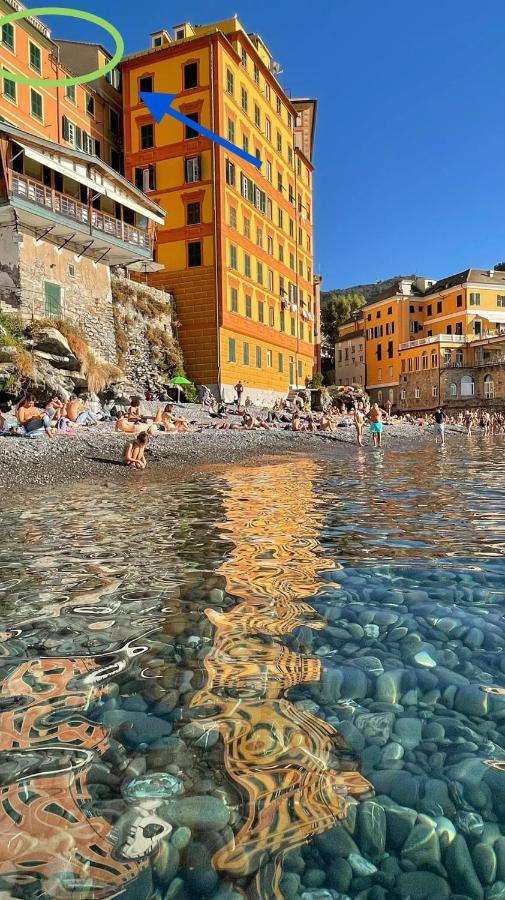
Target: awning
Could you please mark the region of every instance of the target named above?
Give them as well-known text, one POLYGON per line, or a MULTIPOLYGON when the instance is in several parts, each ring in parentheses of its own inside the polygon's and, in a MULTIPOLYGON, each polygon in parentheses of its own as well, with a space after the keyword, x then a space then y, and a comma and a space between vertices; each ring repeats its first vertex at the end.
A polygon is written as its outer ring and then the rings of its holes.
POLYGON ((499 309, 501 310, 489 311, 483 311, 475 312, 475 317, 484 319, 487 321, 494 323, 505 323, 505 309, 499 309))
MULTIPOLYGON (((58 172, 63 175, 72 178, 88 187, 94 192, 107 197, 144 217, 163 226, 165 219, 148 208, 143 206, 132 198, 127 192, 116 189, 112 181, 107 180, 107 176, 100 175, 100 182, 89 177, 89 167, 84 163, 75 163, 63 156, 61 157, 51 153, 35 149, 30 145, 17 141, 27 157, 58 172)), ((91 156, 89 166, 93 169, 93 160, 91 156)))

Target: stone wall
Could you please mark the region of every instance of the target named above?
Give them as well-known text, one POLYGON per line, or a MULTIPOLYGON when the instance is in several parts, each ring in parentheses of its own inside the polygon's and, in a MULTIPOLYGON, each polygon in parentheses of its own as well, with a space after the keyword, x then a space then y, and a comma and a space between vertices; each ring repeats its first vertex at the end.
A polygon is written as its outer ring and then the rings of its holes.
POLYGON ((474 367, 458 367, 442 369, 440 373, 438 369, 423 370, 410 373, 402 373, 400 381, 400 390, 406 390, 405 400, 400 400, 397 408, 401 411, 420 412, 432 411, 441 405, 448 410, 469 409, 483 407, 504 409, 505 405, 505 364, 474 367), (463 378, 473 378, 473 394, 463 394, 462 383, 463 378), (494 385, 494 397, 490 398, 486 397, 486 377, 491 379, 494 385), (436 388, 436 397, 432 394, 436 388), (416 397, 416 389, 420 395, 416 397))
POLYGON ((427 411, 437 409, 440 404, 440 398, 439 369, 428 369, 426 370, 420 370, 408 373, 402 373, 400 377, 398 409, 408 411, 427 411), (401 391, 406 391, 406 398, 401 400, 401 391), (433 394, 436 390, 436 396, 433 394))
POLYGON ((116 363, 116 349, 112 303, 110 270, 107 265, 93 262, 90 258, 80 257, 72 250, 64 248, 60 250, 56 245, 24 233, 22 243, 14 243, 10 229, 4 229, 0 234, 0 282, 2 307, 18 313, 27 321, 47 318, 45 281, 61 286, 61 315, 56 317, 64 318, 81 329, 92 347, 108 362, 116 363))
POLYGON ((118 352, 118 364, 128 378, 144 391, 147 387, 158 388, 165 384, 175 368, 182 366, 182 355, 174 332, 175 326, 175 318, 172 295, 143 283, 132 281, 121 275, 115 275, 112 279, 112 290, 116 345, 118 352))

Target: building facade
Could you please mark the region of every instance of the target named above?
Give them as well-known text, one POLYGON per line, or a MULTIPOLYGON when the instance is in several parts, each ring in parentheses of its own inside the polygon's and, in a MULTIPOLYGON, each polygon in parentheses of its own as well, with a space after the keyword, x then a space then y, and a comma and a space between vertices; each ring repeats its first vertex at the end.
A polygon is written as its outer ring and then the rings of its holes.
POLYGON ((151 199, 146 197, 111 168, 97 159, 0 123, 0 309, 18 313, 25 320, 64 317, 81 328, 95 348, 107 359, 114 360, 116 354, 112 302, 110 266, 126 267, 140 261, 152 261, 156 225, 164 224, 163 210, 151 199))
MULTIPOLYGON (((63 87, 34 87, 17 83, 6 76, 2 80, 0 95, 0 120, 17 128, 71 148, 99 157, 114 168, 121 170, 121 135, 122 123, 119 72, 113 71, 107 78, 102 78, 92 84, 63 87)), ((53 41, 50 29, 38 18, 31 16, 26 19, 3 25, 0 31, 0 63, 2 68, 18 75, 35 78, 61 79, 96 69, 98 59, 101 65, 110 55, 98 45, 89 45, 53 41)), ((0 17, 25 8, 18 0, 0 0, 0 17)))
POLYGON ((340 326, 339 333, 335 346, 335 384, 339 386, 358 385, 364 388, 366 384, 365 332, 363 315, 361 312, 349 321, 340 326))
POLYGON ((205 27, 194 27, 187 23, 152 35, 151 48, 123 60, 125 131, 125 174, 166 209, 166 226, 159 229, 156 260, 164 269, 152 277, 152 283, 175 294, 181 327, 180 337, 188 373, 195 381, 213 386, 227 399, 234 395, 233 386, 240 378, 250 399, 270 399, 311 378, 314 366, 315 325, 320 311, 314 306, 318 288, 313 270, 312 155, 316 101, 291 101, 277 81, 278 67, 260 37, 246 33, 236 17, 205 27), (139 91, 158 91, 177 94, 176 108, 262 160, 260 170, 168 116, 156 125, 139 97, 139 91))

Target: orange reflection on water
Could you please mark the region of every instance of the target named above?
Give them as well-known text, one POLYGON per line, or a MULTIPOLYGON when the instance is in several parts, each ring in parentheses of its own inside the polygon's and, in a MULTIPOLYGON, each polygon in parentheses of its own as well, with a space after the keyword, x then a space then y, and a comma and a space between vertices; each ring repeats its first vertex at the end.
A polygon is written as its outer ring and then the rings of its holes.
POLYGON ((329 724, 283 696, 287 689, 302 683, 319 681, 321 661, 292 651, 281 639, 300 625, 319 630, 325 625, 305 599, 320 587, 319 571, 335 566, 322 557, 318 537, 324 518, 312 488, 319 466, 309 459, 281 465, 230 472, 228 477, 229 487, 223 498, 226 515, 221 529, 234 541, 234 549, 219 571, 226 576, 227 590, 244 601, 225 613, 209 609, 205 612, 216 629, 213 648, 205 660, 208 684, 192 698, 192 706, 200 708, 199 720, 220 731, 224 742, 224 762, 229 776, 246 796, 245 819, 234 840, 214 854, 214 866, 237 877, 258 873, 256 888, 258 896, 281 897, 280 886, 282 856, 345 816, 351 799, 372 791, 368 782, 356 770, 356 763, 342 738, 329 724), (293 492, 294 467, 298 488, 293 492))

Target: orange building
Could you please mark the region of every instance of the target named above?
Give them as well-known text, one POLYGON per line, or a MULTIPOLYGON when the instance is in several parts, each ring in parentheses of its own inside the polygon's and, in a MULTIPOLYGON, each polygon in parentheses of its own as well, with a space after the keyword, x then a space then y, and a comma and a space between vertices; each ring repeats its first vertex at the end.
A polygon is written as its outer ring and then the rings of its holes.
POLYGON ((234 395, 233 386, 240 378, 250 399, 269 399, 305 382, 313 374, 315 329, 318 318, 313 268, 312 202, 312 154, 316 101, 291 101, 275 77, 279 69, 260 37, 246 33, 236 17, 212 25, 194 27, 188 23, 153 34, 150 49, 125 58, 123 65, 125 125, 125 170, 127 177, 155 198, 166 211, 166 225, 158 230, 157 261, 164 269, 152 276, 152 283, 174 293, 181 327, 180 336, 188 372, 194 380, 214 387, 227 399, 234 395), (168 116, 156 125, 138 96, 140 91, 176 92, 175 108, 263 160, 261 171, 168 116))
MULTIPOLYGON (((6 76, 2 80, 0 95, 0 117, 2 121, 24 131, 98 157, 121 172, 120 140, 122 124, 119 73, 115 71, 91 84, 66 87, 33 87, 15 82, 6 76)), ((31 16, 26 19, 2 25, 0 36, 0 65, 4 69, 15 74, 36 78, 63 78, 93 70, 110 58, 107 51, 97 45, 84 45, 53 41, 50 29, 38 18, 31 16), (94 56, 95 63, 86 68, 86 52, 90 58, 94 56)), ((15 0, 0 0, 0 15, 6 16, 16 10, 25 8, 15 0)))

